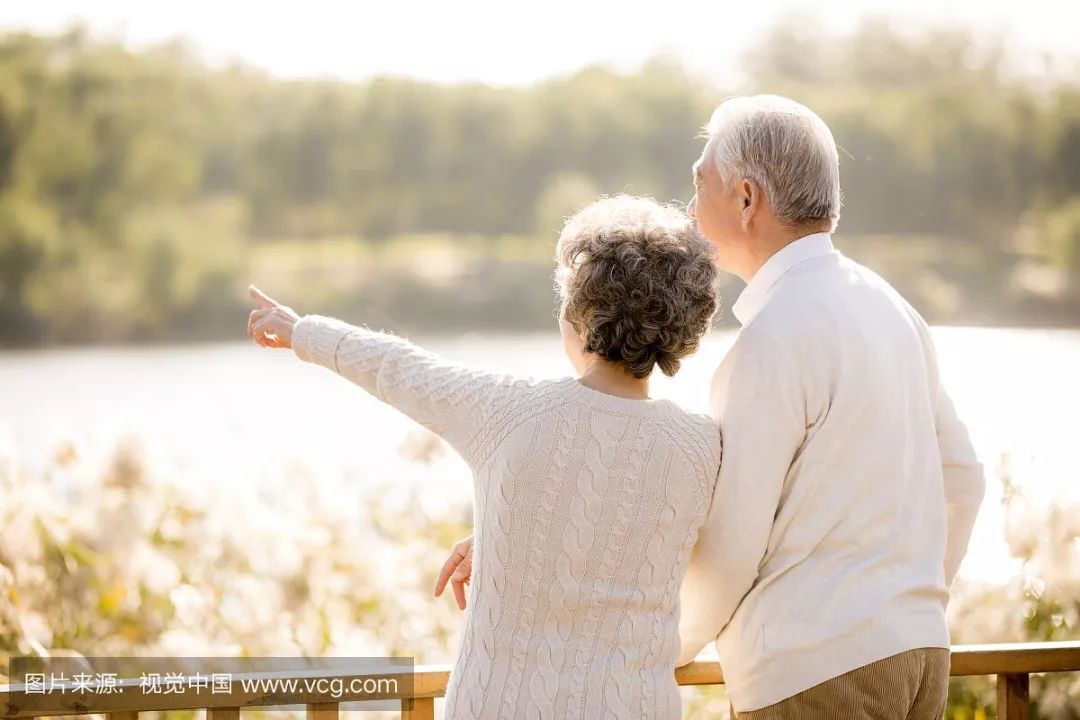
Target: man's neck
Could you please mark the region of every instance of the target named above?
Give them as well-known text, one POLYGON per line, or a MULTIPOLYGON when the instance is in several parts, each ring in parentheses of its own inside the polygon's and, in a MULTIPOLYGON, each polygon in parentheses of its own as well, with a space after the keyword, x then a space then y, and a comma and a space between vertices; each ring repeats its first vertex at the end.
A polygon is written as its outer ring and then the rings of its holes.
POLYGON ((756 238, 754 243, 747 247, 746 260, 738 275, 744 282, 749 283, 752 278, 771 257, 788 245, 802 238, 815 233, 827 231, 827 228, 806 228, 794 230, 779 230, 756 238))

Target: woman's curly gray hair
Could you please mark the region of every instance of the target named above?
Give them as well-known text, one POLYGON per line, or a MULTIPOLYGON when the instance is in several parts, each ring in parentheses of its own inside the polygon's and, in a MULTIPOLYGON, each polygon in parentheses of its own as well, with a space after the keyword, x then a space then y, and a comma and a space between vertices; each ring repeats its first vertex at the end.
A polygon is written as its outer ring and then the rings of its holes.
POLYGON ((717 272, 710 243, 698 235, 688 217, 676 207, 661 205, 650 198, 621 195, 601 198, 567 219, 556 246, 556 283, 562 302, 562 314, 584 340, 586 351, 623 365, 634 377, 645 378, 658 366, 668 377, 676 373, 682 359, 696 351, 700 340, 709 328, 717 306, 716 282, 717 272))

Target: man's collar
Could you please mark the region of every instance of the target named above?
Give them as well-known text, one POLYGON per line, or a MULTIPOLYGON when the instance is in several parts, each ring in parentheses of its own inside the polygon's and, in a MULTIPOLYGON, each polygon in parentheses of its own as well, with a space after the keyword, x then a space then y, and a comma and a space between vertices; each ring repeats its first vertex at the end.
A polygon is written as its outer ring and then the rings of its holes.
POLYGON ((742 325, 748 324, 764 306, 772 288, 786 273, 797 265, 812 258, 828 254, 834 250, 830 234, 826 232, 819 232, 794 240, 772 255, 753 276, 742 293, 732 307, 732 311, 742 325))

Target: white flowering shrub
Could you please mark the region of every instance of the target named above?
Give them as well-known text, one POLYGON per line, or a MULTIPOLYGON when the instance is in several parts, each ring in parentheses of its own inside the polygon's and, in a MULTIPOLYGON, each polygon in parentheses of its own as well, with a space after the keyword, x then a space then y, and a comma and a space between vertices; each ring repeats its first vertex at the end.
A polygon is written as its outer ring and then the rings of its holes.
MULTIPOLYGON (((297 469, 295 482, 271 492, 252 483, 208 486, 188 483, 153 462, 137 439, 123 442, 100 464, 72 445, 61 446, 44 474, 30 476, 11 453, 0 453, 0 655, 291 656, 415 656, 418 662, 448 662, 461 616, 448 598, 431 598, 433 579, 453 541, 469 533, 469 507, 430 498, 429 489, 443 480, 432 462, 444 449, 433 437, 418 432, 402 448, 402 473, 411 477, 344 498, 340 487, 297 469)), ((1080 639, 1080 508, 1062 504, 1039 509, 1023 493, 1002 464, 1007 537, 1011 553, 1022 561, 1023 572, 1004 586, 957 581, 949 610, 954 643, 975 643, 1080 639)), ((1031 678, 1036 717, 1057 720, 1080 718, 1080 673, 1031 678)), ((948 718, 975 720, 993 716, 994 678, 965 678, 952 680, 948 718)), ((728 705, 722 688, 683 689, 686 718, 725 717, 728 705)))

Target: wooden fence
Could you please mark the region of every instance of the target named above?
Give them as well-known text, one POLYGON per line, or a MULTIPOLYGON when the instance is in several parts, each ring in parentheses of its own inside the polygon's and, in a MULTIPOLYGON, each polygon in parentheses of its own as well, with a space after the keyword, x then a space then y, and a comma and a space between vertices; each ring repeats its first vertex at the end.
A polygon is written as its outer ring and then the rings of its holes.
MULTIPOLYGON (((214 696, 197 687, 166 694, 145 693, 138 679, 118 679, 114 691, 106 694, 72 691, 63 693, 58 701, 43 710, 38 702, 20 705, 18 699, 23 686, 0 688, 4 704, 2 718, 14 720, 27 720, 41 716, 104 713, 109 720, 137 720, 140 711, 205 709, 207 720, 238 720, 240 708, 274 705, 306 705, 307 720, 337 720, 340 703, 361 700, 387 700, 400 703, 402 718, 410 720, 433 720, 435 699, 445 694, 450 670, 449 666, 418 666, 411 672, 393 671, 361 674, 345 672, 299 673, 257 673, 231 678, 229 690, 214 696), (278 680, 296 677, 309 679, 303 686, 318 686, 321 678, 326 688, 332 681, 347 690, 331 699, 326 693, 305 690, 269 692, 252 688, 251 679, 278 680), (348 688, 362 688, 366 684, 368 689, 351 692, 348 688)), ((1026 720, 1030 714, 1028 691, 1030 674, 1037 673, 1080 671, 1080 642, 988 645, 960 645, 952 647, 951 676, 995 675, 997 679, 997 706, 999 720, 1026 720)), ((675 677, 680 686, 723 684, 722 670, 717 662, 695 662, 676 670, 675 677)))

